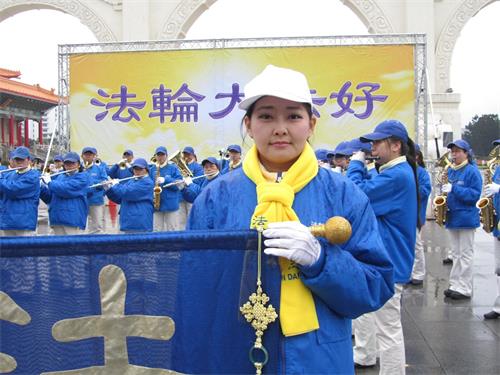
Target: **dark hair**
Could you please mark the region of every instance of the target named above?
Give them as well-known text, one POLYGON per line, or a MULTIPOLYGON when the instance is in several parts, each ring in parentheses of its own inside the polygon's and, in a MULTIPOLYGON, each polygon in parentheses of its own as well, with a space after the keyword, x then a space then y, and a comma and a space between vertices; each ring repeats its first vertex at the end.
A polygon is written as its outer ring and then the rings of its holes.
POLYGON ((417 164, 423 168, 426 168, 425 161, 424 163, 423 153, 419 150, 420 151, 416 151, 416 157, 417 164))
POLYGON ((392 143, 397 142, 401 142, 401 148, 400 155, 406 157, 408 163, 411 167, 413 172, 416 190, 415 195, 416 193, 417 207, 417 227, 420 231, 422 225, 420 222, 419 214, 420 198, 419 187, 417 173, 416 150, 415 144, 411 138, 408 138, 408 141, 405 143, 402 139, 395 137, 391 137, 387 140, 392 143))
MULTIPOLYGON (((256 103, 261 99, 259 97, 259 99, 252 103, 247 109, 245 114, 241 120, 240 127, 240 136, 241 134, 243 144, 245 145, 246 134, 244 125, 244 121, 245 117, 246 117, 250 118, 252 115, 255 108, 256 103)), ((307 103, 299 103, 304 106, 308 114, 309 118, 312 118, 313 115, 312 108, 311 104, 307 103)))

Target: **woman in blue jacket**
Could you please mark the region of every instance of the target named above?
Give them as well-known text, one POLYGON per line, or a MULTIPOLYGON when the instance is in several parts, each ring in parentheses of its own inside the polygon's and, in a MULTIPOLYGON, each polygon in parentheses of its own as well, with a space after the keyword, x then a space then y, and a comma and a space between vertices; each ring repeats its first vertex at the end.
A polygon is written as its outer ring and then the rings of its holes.
POLYGON ((111 184, 113 185, 106 193, 108 197, 118 204, 120 204, 120 230, 123 232, 151 232, 153 229, 153 190, 154 184, 148 174, 148 165, 145 159, 139 158, 132 163, 132 169, 133 173, 136 178, 119 183, 117 179, 112 180, 111 184))
POLYGON ((447 146, 451 151, 452 165, 448 170, 448 183, 442 186, 442 191, 447 194, 447 213, 446 224, 450 237, 453 265, 450 273, 449 288, 444 291, 445 296, 454 299, 469 299, 472 294, 472 282, 473 248, 475 229, 480 226, 479 213, 475 205, 480 198, 482 187, 482 179, 479 171, 472 158, 472 149, 466 141, 460 139, 451 143, 447 146))
POLYGON ((359 138, 365 142, 372 142, 372 155, 379 158, 379 174, 368 178, 364 169, 365 154, 361 150, 352 156, 348 171, 348 175, 367 195, 375 213, 380 234, 394 266, 395 295, 379 310, 372 314, 367 314, 356 320, 354 359, 359 366, 374 366, 378 351, 380 358, 380 374, 405 374, 405 357, 404 340, 401 322, 401 296, 403 287, 410 279, 413 264, 418 220, 418 201, 417 178, 414 143, 409 137, 405 126, 397 120, 386 120, 375 127, 374 132, 359 138))
MULTIPOLYGON (((265 293, 270 296, 270 302, 279 312, 279 321, 270 325, 264 336, 264 344, 270 356, 263 373, 336 373, 349 374, 354 372, 351 337, 351 319, 380 307, 392 294, 392 267, 379 237, 373 212, 365 195, 348 179, 318 167, 314 152, 306 141, 313 134, 316 121, 312 114, 312 100, 305 75, 288 69, 269 66, 245 86, 245 99, 238 106, 245 111, 244 124, 247 132, 255 143, 247 155, 242 167, 220 177, 205 188, 195 201, 189 218, 188 229, 238 230, 249 228, 253 217, 263 216, 269 219, 268 229, 264 231, 266 249, 262 269, 265 293), (305 225, 323 222, 336 215, 345 217, 352 224, 353 234, 345 244, 333 245, 313 237, 305 225), (299 289, 302 297, 296 298, 299 289)), ((243 288, 251 281, 244 267, 251 261, 244 252, 229 252, 223 256, 210 258, 210 266, 201 276, 190 269, 190 262, 181 263, 188 273, 211 292, 209 306, 193 299, 185 302, 183 321, 196 323, 189 335, 178 340, 182 343, 174 349, 174 360, 185 360, 189 365, 181 371, 191 373, 250 373, 256 371, 248 360, 248 350, 255 340, 253 330, 239 314, 240 301, 224 294, 226 283, 235 283, 243 288)), ((197 287, 183 284, 185 288, 197 287)))
MULTIPOLYGON (((182 195, 185 200, 190 203, 193 203, 196 198, 206 186, 220 176, 221 174, 219 170, 219 164, 218 160, 214 157, 208 157, 202 161, 203 173, 207 177, 199 179, 203 181, 199 184, 187 182, 185 187, 182 191, 182 195)), ((185 180, 189 181, 189 179, 185 179, 185 180)))
MULTIPOLYGON (((181 195, 178 185, 172 185, 166 188, 163 188, 160 197, 160 207, 154 211, 154 232, 167 231, 183 230, 179 209, 180 205, 181 195)), ((160 186, 169 183, 182 180, 182 176, 178 168, 175 164, 168 162, 167 154, 167 150, 164 146, 160 146, 155 150, 155 155, 157 159, 157 163, 150 168, 149 174, 154 183, 160 186), (156 172, 159 167, 159 173, 156 172)))
POLYGON ((37 223, 40 188, 39 172, 30 167, 31 156, 28 148, 21 146, 15 149, 10 156, 10 162, 13 168, 21 168, 15 171, 5 172, 0 174, 0 234, 3 229, 5 236, 26 236, 35 235, 37 223))
POLYGON ((415 248, 415 257, 410 284, 415 285, 422 285, 425 277, 426 271, 424 248, 422 238, 421 239, 422 228, 426 220, 426 211, 431 189, 431 183, 429 174, 425 168, 424 158, 419 146, 420 145, 416 145, 417 176, 418 180, 419 196, 419 208, 418 206, 420 228, 417 229, 417 234, 415 248))
POLYGON ((64 168, 69 172, 59 175, 56 179, 52 180, 50 175, 43 175, 42 179, 44 183, 41 189, 41 197, 49 206, 49 223, 55 235, 70 235, 81 234, 80 230, 85 230, 88 212, 87 193, 89 182, 89 175, 82 170, 79 155, 74 152, 68 152, 64 158, 64 168))
MULTIPOLYGON (((485 319, 496 319, 500 317, 500 165, 497 164, 491 183, 485 186, 485 197, 492 197, 493 201, 493 205, 496 212, 493 233, 494 250, 495 262, 495 271, 497 282, 497 296, 494 305, 493 310, 483 315, 485 319)), ((500 139, 493 141, 493 147, 500 147, 500 139)))

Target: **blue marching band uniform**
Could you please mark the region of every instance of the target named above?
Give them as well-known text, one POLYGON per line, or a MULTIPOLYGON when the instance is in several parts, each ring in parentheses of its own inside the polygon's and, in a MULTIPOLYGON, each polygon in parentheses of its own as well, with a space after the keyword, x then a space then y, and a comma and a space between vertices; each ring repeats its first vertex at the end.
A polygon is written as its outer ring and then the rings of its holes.
MULTIPOLYGON (((316 373, 328 368, 337 373, 353 373, 352 363, 344 359, 351 358, 361 366, 372 366, 379 352, 382 373, 404 373, 404 343, 400 317, 400 301, 403 284, 424 281, 425 261, 420 236, 421 226, 425 223, 427 203, 431 192, 430 176, 423 166, 411 166, 405 153, 381 165, 369 158, 371 144, 397 138, 405 143, 410 140, 403 124, 393 119, 380 123, 371 134, 342 143, 332 152, 325 149, 317 150, 316 154, 320 167, 317 176, 294 197, 293 208, 304 225, 324 222, 331 216, 346 217, 353 227, 352 239, 344 245, 332 245, 321 239, 321 256, 313 266, 300 268, 304 284, 312 291, 320 325, 319 330, 284 339, 276 324, 265 335, 270 358, 266 370, 270 373, 316 373), (376 333, 378 349, 369 346, 367 337, 376 333), (356 336, 356 346, 351 347, 351 332, 356 336), (355 319, 352 332, 350 319, 355 319)), ((71 152, 59 159, 78 164, 78 170, 47 178, 31 167, 0 174, 0 234, 4 236, 36 235, 39 198, 49 206, 49 224, 56 234, 79 234, 86 229, 90 205, 104 205, 106 197, 120 205, 119 228, 122 233, 133 233, 172 230, 238 230, 247 228, 257 201, 255 184, 243 173, 240 145, 229 145, 222 160, 210 156, 198 164, 193 147, 183 148, 184 159, 192 177, 184 177, 177 165, 167 161, 152 164, 126 150, 121 161, 111 165, 92 163, 84 168, 79 155, 71 152), (161 187, 159 207, 154 207, 154 187, 161 187), (205 164, 215 165, 217 171, 207 178, 205 164), (147 171, 142 175, 134 175, 134 168, 147 171)), ((243 272, 247 261, 244 252, 210 260, 212 270, 202 275, 189 272, 189 264, 180 264, 188 276, 180 289, 202 284, 214 294, 213 304, 218 307, 216 314, 198 314, 195 308, 181 318, 186 321, 197 319, 201 325, 220 327, 206 337, 201 331, 185 330, 183 344, 174 348, 174 356, 190 364, 191 373, 219 372, 223 363, 224 372, 240 372, 253 334, 235 318, 239 308, 238 302, 229 304, 224 299, 224 277, 236 277, 243 272), (222 268, 228 273, 219 279, 217 274, 222 268), (233 336, 245 338, 232 343, 233 336), (199 359, 190 363, 191 356, 199 359)), ((475 204, 481 196, 482 178, 476 165, 470 161, 448 169, 448 180, 452 185, 447 195, 447 214, 446 229, 456 236, 458 251, 470 254, 464 258, 456 253, 447 297, 454 297, 456 292, 470 298, 472 291, 471 262, 465 264, 473 250, 460 245, 462 232, 480 227, 479 214, 475 204)), ((500 317, 500 167, 496 167, 489 187, 496 214, 492 235, 494 239, 498 293, 493 310, 484 317, 491 320, 500 317)), ((280 268, 277 261, 270 259, 263 271, 266 280, 280 280, 280 268)), ((11 160, 32 160, 28 149, 19 146, 10 155, 11 160)), ((273 282, 267 290, 275 306, 279 308, 279 284, 273 282)), ((447 146, 460 148, 471 156, 472 150, 465 141, 459 140, 447 146)), ((154 153, 167 155, 167 149, 161 145, 154 153)), ((493 145, 500 145, 499 139, 493 145)))

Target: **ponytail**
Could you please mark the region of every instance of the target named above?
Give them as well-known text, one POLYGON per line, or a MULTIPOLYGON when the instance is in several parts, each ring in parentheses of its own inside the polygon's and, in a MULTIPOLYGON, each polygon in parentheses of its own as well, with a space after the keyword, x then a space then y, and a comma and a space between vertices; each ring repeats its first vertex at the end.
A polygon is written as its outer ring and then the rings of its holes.
POLYGON ((415 184, 416 192, 415 192, 417 203, 417 228, 420 230, 422 226, 419 216, 420 196, 417 172, 416 149, 415 144, 411 138, 408 138, 408 140, 405 144, 402 139, 394 137, 390 137, 391 141, 397 141, 401 143, 401 156, 406 156, 407 162, 411 167, 413 172, 415 184))

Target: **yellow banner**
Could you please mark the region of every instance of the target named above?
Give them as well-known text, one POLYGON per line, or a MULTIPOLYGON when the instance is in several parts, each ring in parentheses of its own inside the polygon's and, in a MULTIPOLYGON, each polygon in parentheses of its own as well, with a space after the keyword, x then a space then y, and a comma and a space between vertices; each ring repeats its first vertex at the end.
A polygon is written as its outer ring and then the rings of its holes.
POLYGON ((411 136, 415 134, 414 46, 410 45, 388 45, 384 46, 336 46, 226 49, 79 54, 70 56, 70 99, 71 149, 78 152, 85 146, 96 147, 101 158, 109 162, 117 162, 125 149, 132 149, 137 157, 150 158, 157 146, 162 145, 171 153, 188 145, 195 148, 199 161, 204 157, 217 155, 217 151, 231 144, 241 144, 247 149, 252 144, 248 137, 243 140, 241 122, 244 113, 236 106, 243 96, 243 86, 269 64, 301 71, 307 76, 319 118, 312 144, 314 148, 333 149, 340 141, 348 140, 369 132, 380 122, 386 119, 398 119, 406 125, 411 136))

